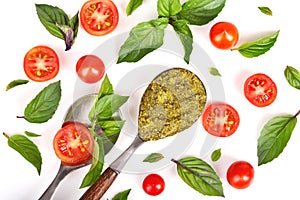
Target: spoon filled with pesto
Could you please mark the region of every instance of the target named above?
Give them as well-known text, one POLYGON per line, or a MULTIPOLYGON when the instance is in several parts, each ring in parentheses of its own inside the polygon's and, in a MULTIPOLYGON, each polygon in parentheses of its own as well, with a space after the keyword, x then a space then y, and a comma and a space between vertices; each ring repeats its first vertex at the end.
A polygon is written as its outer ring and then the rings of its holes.
POLYGON ((83 195, 80 199, 83 200, 97 200, 101 198, 111 185, 124 166, 139 146, 145 142, 159 140, 179 133, 190 127, 198 120, 204 109, 206 102, 206 91, 202 82, 196 74, 184 68, 172 68, 164 71, 157 75, 150 83, 144 92, 139 105, 138 124, 138 133, 131 145, 106 169, 100 177, 83 195))

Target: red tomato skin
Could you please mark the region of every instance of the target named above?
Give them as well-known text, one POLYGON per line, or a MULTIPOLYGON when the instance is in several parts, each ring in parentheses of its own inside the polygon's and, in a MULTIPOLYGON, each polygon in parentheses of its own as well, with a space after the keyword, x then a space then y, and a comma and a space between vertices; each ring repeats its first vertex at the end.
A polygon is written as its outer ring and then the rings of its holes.
MULTIPOLYGON (((117 27, 119 20, 119 13, 117 8, 113 1, 109 0, 89 0, 84 3, 81 9, 80 14, 80 19, 81 25, 86 32, 92 35, 97 36, 102 36, 107 34, 113 31, 117 27), (94 8, 98 7, 104 8, 102 5, 105 5, 105 10, 107 7, 110 15, 109 20, 110 25, 105 27, 104 29, 100 28, 98 31, 96 27, 90 27, 92 26, 91 24, 93 23, 88 23, 88 21, 94 21, 91 17, 92 15, 90 16, 91 13, 87 12, 88 7, 89 8, 94 8), (96 4, 96 7, 92 6, 96 4)), ((93 11, 96 9, 88 9, 93 11)))
POLYGON ((82 56, 77 62, 76 67, 76 71, 78 75, 78 76, 82 81, 86 83, 91 84, 98 82, 103 76, 105 72, 105 65, 102 60, 98 57, 94 55, 84 55, 86 56, 82 56))
POLYGON ((270 77, 265 74, 261 73, 256 73, 258 74, 254 74, 247 78, 244 84, 244 95, 249 102, 254 105, 258 107, 264 107, 268 106, 274 102, 276 98, 277 94, 277 87, 275 83, 270 77))
POLYGON ((40 45, 41 46, 36 46, 32 48, 26 53, 24 57, 23 64, 24 71, 28 78, 31 80, 38 82, 42 82, 50 80, 54 78, 58 74, 59 70, 59 60, 58 56, 54 50, 48 46, 40 45), (47 69, 46 72, 43 68, 47 69), (40 67, 40 69, 37 68, 40 67))
POLYGON ((165 185, 164 179, 159 175, 157 174, 148 174, 143 181, 143 186, 142 184, 143 189, 147 194, 152 196, 156 196, 160 194, 164 191, 165 185))
POLYGON ((216 48, 224 50, 230 49, 236 45, 239 39, 239 34, 238 30, 235 25, 229 22, 218 22, 212 26, 209 33, 209 37, 211 42, 216 48))
POLYGON ((63 125, 63 126, 56 134, 53 140, 53 146, 56 156, 61 160, 64 165, 69 166, 75 166, 83 164, 87 162, 91 159, 93 151, 94 145, 94 141, 90 132, 84 124, 75 122, 77 123, 70 123, 63 125), (70 145, 69 145, 68 140, 70 140, 70 138, 75 139, 79 139, 80 141, 80 146, 75 148, 70 145), (78 137, 74 138, 74 131, 78 132, 78 137), (69 150, 74 154, 71 156, 69 156, 67 150, 69 150), (70 149, 66 148, 68 146, 71 146, 70 149), (85 144, 81 143, 84 142, 85 144), (85 142, 88 141, 87 143, 85 142))
POLYGON ((249 163, 245 161, 237 161, 233 163, 232 163, 227 170, 227 172, 226 177, 229 184, 233 187, 239 189, 244 189, 250 186, 253 181, 254 177, 254 170, 253 166, 249 163))

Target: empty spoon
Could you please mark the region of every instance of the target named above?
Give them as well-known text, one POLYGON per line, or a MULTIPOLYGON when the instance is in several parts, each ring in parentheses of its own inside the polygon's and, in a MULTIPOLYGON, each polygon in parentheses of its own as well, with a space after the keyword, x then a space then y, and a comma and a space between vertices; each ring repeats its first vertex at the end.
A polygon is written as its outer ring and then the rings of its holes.
POLYGON ((143 95, 139 106, 138 127, 138 133, 131 145, 105 170, 99 178, 83 195, 80 199, 83 200, 97 200, 101 198, 114 181, 136 149, 142 144, 147 141, 163 139, 163 138, 174 135, 192 126, 199 118, 206 104, 206 91, 204 86, 200 79, 192 72, 186 69, 180 68, 173 68, 165 71, 156 76, 146 89, 143 95))

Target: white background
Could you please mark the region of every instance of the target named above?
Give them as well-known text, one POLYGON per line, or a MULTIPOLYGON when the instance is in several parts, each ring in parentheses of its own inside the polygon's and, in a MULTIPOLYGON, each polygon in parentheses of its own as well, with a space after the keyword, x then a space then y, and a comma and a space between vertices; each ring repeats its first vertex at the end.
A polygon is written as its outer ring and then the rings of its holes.
MULTIPOLYGON (((297 125, 289 142, 283 153, 271 163, 257 167, 256 146, 256 141, 262 127, 271 117, 281 114, 295 114, 300 108, 300 91, 290 86, 285 79, 283 72, 286 66, 290 65, 300 70, 299 49, 300 44, 299 35, 299 22, 300 16, 296 0, 277 1, 257 0, 227 0, 225 7, 218 17, 206 25, 199 27, 191 27, 195 40, 208 54, 221 74, 226 96, 226 102, 233 106, 238 110, 241 120, 240 126, 235 134, 227 138, 220 138, 214 148, 222 148, 222 158, 217 162, 211 163, 209 154, 201 158, 212 164, 223 183, 225 198, 230 200, 247 199, 279 199, 299 196, 299 187, 295 182, 300 179, 299 166, 295 163, 299 163, 300 140, 299 125, 297 125), (240 40, 238 45, 265 35, 280 29, 278 40, 273 48, 264 55, 257 58, 249 59, 242 56, 237 52, 218 50, 211 45, 208 36, 210 26, 219 21, 229 21, 236 25, 240 33, 240 40), (250 75, 259 72, 267 74, 274 80, 278 88, 278 96, 274 103, 264 108, 256 108, 246 100, 243 94, 243 82, 250 75), (232 188, 226 181, 226 169, 234 160, 244 160, 249 162, 255 167, 255 177, 252 185, 248 189, 240 190, 232 188), (258 6, 269 6, 273 11, 273 16, 267 16, 258 11, 258 6)), ((75 68, 76 61, 83 55, 90 53, 103 42, 117 34, 128 31, 139 22, 156 18, 156 1, 145 0, 142 6, 129 17, 124 13, 128 1, 115 0, 120 16, 119 24, 116 30, 107 36, 97 37, 89 35, 80 26, 77 39, 71 50, 64 52, 64 42, 48 33, 37 18, 34 3, 45 3, 60 7, 72 17, 86 1, 82 0, 68 0, 62 1, 54 0, 20 1, 2 1, 0 16, 1 22, 1 85, 0 90, 1 106, 0 133, 5 132, 10 135, 21 133, 25 130, 43 134, 43 136, 32 140, 38 145, 43 157, 42 171, 39 177, 35 168, 7 145, 7 139, 0 135, 0 199, 11 200, 23 199, 27 200, 38 199, 54 177, 58 169, 60 162, 56 157, 52 148, 52 138, 61 125, 64 114, 73 99, 74 86, 77 79, 75 68), (45 83, 38 83, 32 82, 6 92, 5 87, 12 80, 21 78, 26 79, 22 64, 25 53, 35 45, 47 45, 55 49, 59 56, 61 63, 61 70, 55 79, 45 83), (62 97, 59 108, 51 120, 43 124, 31 124, 21 119, 16 119, 16 115, 22 115, 27 103, 43 88, 51 82, 56 80, 62 80, 62 97)), ((129 199, 136 200, 145 199, 149 200, 212 199, 223 199, 219 197, 210 197, 204 196, 186 185, 177 175, 175 165, 171 164, 165 168, 154 171, 163 177, 166 183, 166 188, 161 195, 154 197, 149 196, 142 191, 142 182, 147 173, 134 174, 130 173, 121 173, 102 199, 111 198, 118 192, 131 188, 129 199)), ((62 182, 52 199, 77 199, 84 193, 85 189, 78 189, 82 179, 88 168, 83 168, 70 175, 62 182)), ((206 133, 199 125, 199 138, 195 138, 183 157, 187 155, 199 156, 199 150, 202 144, 200 140, 206 133)), ((115 74, 111 75, 114 84, 123 76, 122 69, 115 74)), ((128 143, 127 141, 117 141, 128 143)))

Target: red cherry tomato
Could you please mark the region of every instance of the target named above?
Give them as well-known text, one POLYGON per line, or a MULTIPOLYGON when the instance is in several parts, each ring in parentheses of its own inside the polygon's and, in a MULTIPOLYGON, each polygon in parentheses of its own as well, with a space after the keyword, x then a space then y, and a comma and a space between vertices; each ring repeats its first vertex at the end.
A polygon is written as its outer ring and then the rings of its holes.
POLYGON ((208 106, 205 110, 202 116, 202 124, 205 130, 209 133, 215 136, 222 137, 226 137, 232 135, 237 129, 239 125, 240 120, 238 112, 231 106, 225 103, 213 103, 208 106))
POLYGON ((210 30, 209 36, 210 38, 211 43, 217 48, 222 49, 224 50, 229 49, 236 45, 239 39, 239 33, 235 25, 231 23, 227 22, 219 22, 215 24, 214 24, 210 30))
POLYGON ((147 175, 143 181, 143 190, 148 194, 152 196, 154 196, 158 195, 163 192, 164 188, 165 188, 165 184, 164 180, 160 175, 156 174, 149 174, 148 177, 147 175))
POLYGON ((85 2, 82 7, 80 13, 80 21, 83 28, 86 32, 92 35, 99 36, 105 35, 113 31, 116 27, 118 23, 119 17, 118 9, 117 8, 114 3, 110 0, 90 0, 86 2, 85 2))
POLYGON ((59 60, 57 55, 55 51, 49 47, 47 46, 36 46, 32 48, 26 53, 26 54, 24 58, 23 65, 24 71, 28 78, 34 81, 41 82, 49 80, 53 78, 58 74, 59 70, 59 60))
POLYGON ((228 169, 227 172, 227 180, 229 184, 233 187, 238 189, 242 189, 246 188, 252 183, 254 176, 254 170, 253 166, 249 163, 245 161, 237 161, 233 163, 232 163, 228 169))
POLYGON ((276 99, 277 93, 277 87, 276 85, 271 78, 264 74, 260 73, 252 75, 248 78, 247 79, 244 84, 244 94, 247 99, 254 105, 258 107, 264 107, 270 105, 276 99))
POLYGON ((54 138, 53 143, 54 150, 57 157, 61 160, 64 165, 73 166, 83 164, 87 162, 91 158, 94 146, 94 141, 92 136, 90 132, 87 127, 82 124, 78 123, 72 123, 64 126, 57 132, 54 138))
POLYGON ((82 56, 77 62, 76 67, 76 71, 80 79, 85 82, 90 84, 98 82, 103 76, 105 72, 105 66, 102 60, 98 57, 94 55, 84 55, 86 56, 82 56))

